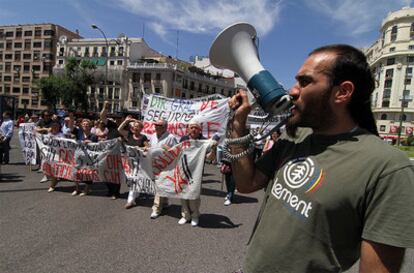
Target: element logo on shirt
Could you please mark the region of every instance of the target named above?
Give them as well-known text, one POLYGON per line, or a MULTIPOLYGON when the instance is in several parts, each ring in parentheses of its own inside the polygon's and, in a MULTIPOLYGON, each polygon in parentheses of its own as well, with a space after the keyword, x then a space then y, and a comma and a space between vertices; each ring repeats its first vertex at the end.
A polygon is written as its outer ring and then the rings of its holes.
POLYGON ((323 169, 317 169, 312 159, 308 157, 309 158, 299 158, 289 161, 284 168, 283 174, 285 182, 291 189, 297 189, 306 186, 305 191, 306 193, 315 191, 319 188, 322 183, 324 177, 324 173, 323 169))
POLYGON ((283 184, 279 182, 279 178, 277 176, 276 178, 271 191, 273 196, 284 204, 291 211, 300 215, 300 216, 308 218, 312 209, 312 202, 307 200, 301 196, 301 192, 309 193, 317 190, 324 179, 324 171, 316 167, 312 159, 310 158, 298 158, 288 162, 283 168, 283 179, 287 187, 283 184), (301 191, 297 190, 304 187, 301 191))

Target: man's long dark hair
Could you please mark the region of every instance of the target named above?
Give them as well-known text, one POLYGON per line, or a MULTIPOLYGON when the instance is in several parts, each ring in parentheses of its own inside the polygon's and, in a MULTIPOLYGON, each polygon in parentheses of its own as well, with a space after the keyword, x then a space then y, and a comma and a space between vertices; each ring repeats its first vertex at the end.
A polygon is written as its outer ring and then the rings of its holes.
POLYGON ((336 54, 336 58, 328 74, 330 78, 332 86, 336 86, 345 81, 351 81, 354 85, 355 89, 348 105, 348 109, 353 119, 358 125, 360 127, 365 129, 373 134, 378 135, 376 124, 371 108, 371 103, 370 98, 372 93, 375 88, 375 82, 372 73, 365 56, 361 51, 351 46, 342 44, 323 46, 312 51, 309 55, 324 52, 332 52, 336 54))

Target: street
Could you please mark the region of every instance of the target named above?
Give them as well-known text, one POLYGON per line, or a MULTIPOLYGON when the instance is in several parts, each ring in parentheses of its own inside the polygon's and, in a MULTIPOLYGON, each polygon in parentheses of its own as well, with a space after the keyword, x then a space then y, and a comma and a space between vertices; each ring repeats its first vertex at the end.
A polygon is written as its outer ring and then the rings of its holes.
MULTIPOLYGON (((72 272, 143 272, 212 273, 216 272, 231 273, 239 268, 245 256, 246 244, 255 221, 262 197, 263 191, 248 195, 238 194, 234 203, 226 208, 223 204, 225 193, 221 188, 221 175, 216 166, 206 165, 203 185, 200 223, 199 227, 193 227, 189 224, 182 226, 176 224, 180 217, 180 200, 170 200, 171 206, 162 216, 154 220, 150 220, 152 198, 141 197, 134 208, 128 210, 124 209, 127 195, 127 185, 122 185, 120 199, 112 200, 106 196, 106 186, 98 183, 94 185, 92 194, 84 197, 70 196, 75 184, 66 181, 59 183, 55 192, 47 193, 49 183, 39 183, 43 175, 36 171, 30 171, 29 167, 24 165, 18 143, 17 130, 12 141, 11 164, 2 166, 0 184, 0 273, 16 272, 21 273, 72 272)), ((414 272, 413 253, 411 249, 406 258, 403 273, 414 272)), ((357 272, 357 266, 347 272, 357 272)))

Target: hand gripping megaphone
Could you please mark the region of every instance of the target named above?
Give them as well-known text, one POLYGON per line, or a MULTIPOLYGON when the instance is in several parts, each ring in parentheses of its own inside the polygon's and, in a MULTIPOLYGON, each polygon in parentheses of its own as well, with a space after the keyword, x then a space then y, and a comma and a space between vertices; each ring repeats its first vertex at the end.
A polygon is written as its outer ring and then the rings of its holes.
POLYGON ((210 48, 209 56, 211 64, 218 68, 230 69, 238 74, 247 84, 247 86, 257 101, 264 110, 271 115, 275 115, 287 109, 291 105, 290 101, 290 97, 284 89, 274 78, 261 64, 258 57, 258 51, 255 43, 256 35, 256 30, 252 25, 245 23, 237 23, 226 28, 218 34, 210 48))

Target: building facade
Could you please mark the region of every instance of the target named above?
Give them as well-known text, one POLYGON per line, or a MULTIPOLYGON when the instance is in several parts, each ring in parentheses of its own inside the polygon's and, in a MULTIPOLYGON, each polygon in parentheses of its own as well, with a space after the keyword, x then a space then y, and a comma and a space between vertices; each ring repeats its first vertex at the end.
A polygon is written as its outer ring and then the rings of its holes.
POLYGON ((228 79, 215 75, 211 75, 203 70, 196 67, 191 63, 165 56, 150 48, 142 38, 129 38, 122 34, 119 38, 95 39, 76 39, 68 40, 64 38, 60 39, 56 50, 57 59, 54 69, 55 73, 61 73, 65 66, 67 58, 76 58, 80 60, 89 60, 96 64, 97 69, 94 74, 97 83, 89 88, 88 94, 91 111, 100 111, 104 101, 110 101, 110 112, 139 112, 143 94, 157 94, 168 97, 187 98, 201 97, 210 94, 220 94, 228 96, 234 93, 234 79, 228 79))
POLYGON ((383 19, 380 30, 381 36, 371 47, 365 50, 366 55, 369 63, 375 76, 376 87, 373 93, 372 100, 372 106, 380 136, 387 139, 397 140, 400 124, 400 120, 402 121, 401 134, 402 139, 413 132, 414 124, 414 102, 412 98, 414 91, 413 71, 414 65, 414 8, 405 7, 400 10, 390 13, 383 19))
POLYGON ((68 40, 81 37, 78 33, 70 31, 58 25, 52 24, 29 24, 27 25, 20 25, 0 26, 0 94, 14 96, 18 98, 18 108, 24 111, 38 111, 46 108, 44 101, 42 100, 40 92, 36 85, 36 80, 51 75, 56 59, 56 46, 58 41, 58 37, 65 36, 68 40))

